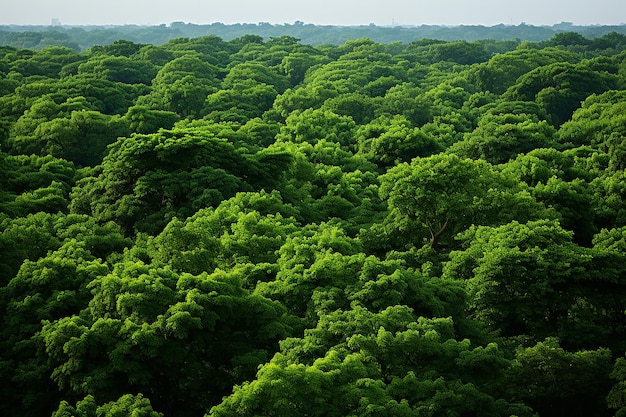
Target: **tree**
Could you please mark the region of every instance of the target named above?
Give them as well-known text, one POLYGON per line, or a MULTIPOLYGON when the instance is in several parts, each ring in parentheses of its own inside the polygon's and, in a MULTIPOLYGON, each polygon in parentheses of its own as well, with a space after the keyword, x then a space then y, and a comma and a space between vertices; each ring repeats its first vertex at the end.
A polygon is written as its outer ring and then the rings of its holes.
POLYGON ((562 349, 556 339, 549 338, 531 347, 517 349, 511 368, 507 372, 514 397, 525 402, 541 415, 604 416, 611 416, 604 398, 611 385, 608 378, 611 368, 611 353, 608 349, 586 350, 572 352, 562 349))
POLYGON ((124 117, 129 125, 130 133, 136 133, 145 134, 156 133, 160 129, 172 129, 175 123, 180 120, 179 115, 173 112, 162 110, 155 110, 145 106, 136 105, 131 107, 130 107, 124 117))
POLYGON ((51 156, 39 157, 35 155, 28 156, 22 155, 13 156, 0 154, 0 167, 5 174, 0 182, 3 192, 0 201, 0 210, 12 217, 24 217, 28 214, 42 211, 54 213, 67 210, 69 190, 74 184, 74 178, 76 174, 76 168, 72 163, 51 156))
POLYGON ((507 90, 506 97, 511 99, 528 101, 535 100, 544 109, 549 116, 549 121, 555 126, 559 126, 570 119, 575 110, 580 107, 580 103, 590 95, 594 93, 602 93, 608 90, 615 89, 618 85, 618 76, 602 71, 595 71, 583 63, 579 64, 572 64, 564 62, 560 62, 536 68, 521 76, 516 84, 507 90))
POLYGON ((496 94, 502 94, 510 87, 514 85, 519 77, 538 67, 548 65, 557 62, 567 62, 574 63, 580 60, 580 56, 572 52, 565 51, 561 49, 551 48, 535 49, 522 44, 517 49, 501 54, 496 54, 490 58, 487 62, 480 64, 471 69, 469 74, 470 80, 474 81, 476 85, 484 91, 489 91, 496 94))
POLYGON ((241 138, 241 142, 251 149, 258 147, 259 149, 268 148, 273 142, 274 144, 275 137, 280 131, 281 125, 276 122, 260 119, 262 118, 253 118, 240 127, 235 137, 241 138))
POLYGON ((344 148, 348 149, 353 145, 355 124, 353 120, 347 116, 340 116, 327 110, 315 109, 307 109, 301 112, 293 112, 287 119, 286 124, 281 130, 280 134, 276 136, 277 141, 291 142, 300 143, 305 142, 314 145, 319 141, 324 139, 330 142, 337 142, 344 148))
MULTIPOLYGON (((0 30, 0 41, 39 47, 80 38, 81 47, 101 44, 81 53, 59 46, 38 51, 0 46, 0 309, 0 414, 100 417, 179 415, 457 416, 610 415, 602 400, 624 415, 622 360, 612 361, 626 351, 626 224, 625 59, 626 35, 602 35, 604 28, 588 28, 593 40, 565 32, 544 43, 471 39, 489 35, 549 36, 572 27, 458 28, 454 32, 462 41, 424 39, 404 44, 390 38, 415 33, 399 27, 330 29, 309 42, 312 25, 209 25, 214 35, 197 37, 207 28, 180 22, 138 33, 136 27, 20 33, 0 30), (144 44, 146 36, 158 39, 157 46, 144 44), (229 29, 232 42, 217 36, 229 29)), ((420 28, 429 38, 451 35, 448 28, 420 28)))
POLYGON ((622 417, 626 411, 626 360, 623 356, 616 359, 610 377, 615 382, 606 399, 609 408, 617 410, 615 414, 616 417, 622 417))
POLYGON ((533 196, 539 201, 543 202, 545 205, 554 209, 560 214, 560 222, 562 227, 575 233, 573 239, 577 244, 584 246, 591 246, 592 239, 597 232, 596 218, 597 214, 593 207, 592 200, 592 193, 588 183, 578 178, 568 182, 566 182, 554 176, 548 179, 543 183, 536 184, 532 191, 533 196))
POLYGON ((580 34, 575 32, 560 32, 555 34, 552 38, 546 42, 547 45, 552 46, 585 46, 590 44, 590 41, 580 34))
POLYGON ((98 406, 93 396, 89 395, 82 400, 76 403, 76 406, 72 406, 66 401, 62 401, 58 408, 52 415, 52 417, 117 417, 123 415, 137 417, 163 417, 163 414, 153 410, 150 401, 141 394, 136 395, 126 394, 121 397, 117 400, 98 406))
POLYGON ((60 103, 69 99, 69 98, 84 97, 91 107, 89 110, 95 110, 107 115, 124 114, 130 106, 134 105, 138 97, 149 93, 150 89, 147 85, 139 84, 128 84, 111 81, 102 77, 98 77, 90 74, 78 74, 62 78, 55 86, 53 90, 55 102, 60 103))
POLYGON ((59 401, 63 396, 50 380, 51 369, 48 365, 48 360, 40 331, 44 320, 55 320, 78 313, 87 306, 90 298, 87 284, 100 275, 108 273, 108 268, 84 248, 85 242, 78 243, 74 240, 66 243, 59 249, 36 261, 25 261, 17 274, 2 291, 2 296, 6 301, 6 307, 3 312, 3 318, 0 347, 4 353, 1 359, 2 379, 11 383, 3 396, 3 414, 16 415, 27 410, 34 413, 49 414, 54 403, 59 401))
POLYGON ((273 109, 284 119, 291 115, 297 110, 316 109, 320 107, 327 99, 338 96, 340 93, 337 87, 329 81, 319 81, 291 89, 287 89, 284 93, 278 96, 274 102, 273 109))
MULTIPOLYGON (((177 272, 187 272, 195 274, 214 271, 217 266, 226 269, 236 265, 250 264, 257 265, 266 265, 275 263, 278 257, 277 252, 290 234, 297 230, 293 216, 298 212, 292 207, 283 203, 278 192, 267 193, 262 191, 258 193, 239 193, 231 199, 223 201, 216 209, 201 209, 184 222, 177 219, 172 220, 158 236, 151 240, 148 245, 152 262, 159 265, 168 265, 177 272)), ((256 283, 251 279, 246 284, 253 288, 256 283)))
POLYGON ((595 235, 593 241, 594 247, 604 249, 621 253, 626 253, 626 227, 623 226, 619 228, 609 229, 602 229, 599 233, 595 235))
POLYGON ((174 112, 183 118, 191 116, 195 117, 200 116, 203 104, 209 94, 216 91, 219 82, 217 78, 218 70, 215 66, 203 61, 196 54, 186 54, 170 61, 161 68, 156 75, 152 84, 153 88, 151 94, 138 101, 138 105, 148 105, 150 108, 174 112))
POLYGON ((14 277, 25 260, 35 261, 46 256, 48 252, 58 250, 64 242, 74 239, 85 244, 85 249, 90 251, 94 256, 105 259, 113 253, 122 251, 126 247, 130 246, 131 241, 122 236, 119 226, 113 223, 97 224, 93 218, 83 215, 37 212, 26 216, 12 219, 4 215, 0 217, 0 244, 2 248, 0 262, 0 268, 3 288, 14 277))
POLYGON ((83 178, 73 192, 70 208, 74 212, 94 215, 99 221, 115 220, 129 233, 136 231, 149 231, 156 235, 174 217, 185 218, 201 208, 213 206, 241 191, 252 191, 253 185, 263 187, 264 181, 273 180, 284 166, 285 161, 279 163, 280 155, 265 152, 253 157, 238 152, 230 142, 215 135, 211 130, 190 127, 158 132, 150 135, 133 135, 128 138, 121 138, 109 148, 109 152, 98 171, 97 176, 83 178))
POLYGON ((57 215, 39 212, 21 218, 13 219, 3 216, 0 225, 2 229, 0 236, 0 243, 2 247, 0 263, 2 282, 2 287, 6 286, 10 280, 17 272, 25 259, 35 260, 45 256, 49 250, 57 250, 62 244, 56 235, 54 226, 57 215))
POLYGON ((421 246, 420 238, 424 238, 430 247, 448 246, 452 244, 452 237, 474 224, 496 224, 518 218, 534 218, 546 215, 545 209, 509 178, 500 175, 486 161, 478 160, 462 159, 455 155, 438 154, 427 158, 416 158, 410 163, 403 163, 391 169, 381 177, 380 193, 382 198, 388 200, 390 210, 389 219, 400 230, 405 230, 414 237, 413 243, 421 246))
POLYGON ((98 77, 102 77, 111 81, 129 84, 141 84, 150 85, 157 72, 157 68, 151 62, 123 56, 102 56, 98 55, 91 58, 78 66, 78 74, 92 74, 98 77))
POLYGON ((626 193, 626 173, 619 171, 620 172, 611 173, 598 177, 592 180, 590 186, 591 196, 589 200, 595 214, 594 223, 598 229, 606 228, 608 229, 621 227, 626 225, 626 207, 624 204, 626 193))
POLYGON ((5 206, 8 213, 14 214, 25 215, 38 212, 47 212, 54 213, 67 211, 68 203, 67 196, 69 191, 66 185, 60 182, 54 181, 47 187, 43 187, 29 192, 25 192, 17 197, 9 204, 5 206))
POLYGON ((357 136, 359 152, 363 154, 367 159, 375 163, 381 168, 392 166, 404 162, 408 162, 416 157, 426 157, 436 153, 440 148, 433 137, 429 136, 418 128, 412 127, 411 123, 403 116, 398 115, 391 118, 381 117, 362 127, 357 132, 357 136))
MULTIPOLYGON (((402 115, 415 126, 420 126, 432 120, 434 113, 432 107, 434 100, 430 100, 424 96, 423 90, 410 83, 403 83, 387 89, 382 98, 378 107, 375 111, 376 116, 382 116, 393 117, 397 115, 402 115)), ((448 113, 447 110, 442 113, 448 113)))
MULTIPOLYGON (((359 254, 359 241, 346 235, 342 229, 330 224, 323 224, 317 227, 313 227, 288 237, 278 251, 279 257, 276 261, 279 270, 275 280, 259 284, 256 291, 269 298, 279 300, 291 313, 312 323, 316 322, 315 294, 326 292, 338 291, 340 296, 344 288, 354 283, 357 278, 359 270, 364 260, 363 254, 359 254)), ((336 308, 347 307, 345 297, 327 301, 336 308), (336 300, 337 306, 331 303, 336 300)))
MULTIPOLYGON (((68 47, 60 46, 47 46, 37 51, 28 61, 28 68, 32 71, 31 75, 44 75, 51 78, 59 78, 65 66, 75 64, 84 61, 84 57, 80 56, 76 51, 68 47)), ((18 71, 25 75, 22 71, 18 71)))
POLYGON ((374 117, 374 100, 368 96, 358 93, 353 93, 349 94, 343 94, 329 99, 325 101, 322 108, 327 109, 341 116, 349 116, 354 120, 356 124, 361 124, 370 122, 374 117))
POLYGON ((217 270, 212 274, 178 274, 167 268, 158 268, 138 262, 125 261, 117 264, 111 273, 93 280, 89 286, 93 296, 87 309, 76 315, 45 323, 41 333, 53 368, 51 377, 61 388, 79 395, 91 395, 103 402, 114 401, 128 392, 141 392, 150 398, 155 409, 170 415, 190 416, 205 412, 229 391, 233 385, 253 377, 258 365, 266 361, 277 348, 277 342, 289 334, 290 328, 284 307, 261 296, 250 293, 242 288, 242 276, 217 270))
POLYGON ((98 45, 94 46, 89 49, 89 54, 93 56, 102 55, 114 56, 119 57, 131 57, 142 49, 145 45, 136 43, 131 41, 121 39, 115 41, 108 45, 98 45))
POLYGON ((135 52, 131 56, 141 59, 141 60, 150 62, 155 65, 159 67, 163 66, 174 58, 174 52, 167 50, 162 46, 152 45, 148 44, 143 46, 135 52))
POLYGON ((495 344, 473 347, 468 339, 456 341, 451 319, 415 318, 407 307, 394 306, 375 314, 360 307, 323 316, 318 327, 303 338, 290 341, 270 362, 259 369, 256 379, 236 387, 233 393, 210 410, 209 417, 257 415, 311 415, 315 416, 344 415, 372 416, 376 415, 409 416, 425 413, 479 414, 489 416, 532 416, 531 410, 525 405, 489 394, 490 388, 484 381, 499 379, 508 362, 495 344), (319 346, 319 336, 330 335, 327 346, 319 346), (312 353, 311 357, 302 357, 307 353, 312 353))
POLYGON ((0 291, 0 307, 3 317, 0 346, 2 351, 0 371, 3 379, 12 383, 2 387, 3 404, 2 412, 11 415, 22 414, 28 410, 49 414, 62 395, 55 387, 50 385, 50 368, 40 332, 43 320, 55 320, 78 312, 87 305, 90 298, 87 284, 97 276, 109 272, 103 260, 115 256, 131 245, 130 241, 122 237, 119 228, 115 224, 96 225, 93 219, 76 215, 48 214, 42 212, 3 223, 2 246, 2 287, 0 291))
POLYGON ((261 116, 272 107, 274 100, 278 94, 274 86, 252 80, 245 79, 237 82, 230 88, 226 89, 222 89, 207 96, 202 112, 208 116, 205 117, 216 122, 223 121, 229 121, 245 123, 250 119, 261 116))
POLYGON ((97 164, 102 160, 106 147, 120 136, 126 136, 129 132, 126 120, 117 115, 113 116, 106 115, 96 111, 86 109, 85 97, 81 97, 74 99, 68 99, 65 103, 58 105, 52 101, 43 101, 32 106, 30 111, 16 123, 16 136, 13 141, 13 148, 20 152, 32 152, 43 156, 47 154, 68 160, 82 166, 92 166, 97 164))
POLYGON ((625 107, 623 91, 616 91, 612 90, 602 94, 589 96, 582 104, 581 108, 574 113, 571 120, 563 124, 557 133, 558 141, 568 146, 574 146, 591 145, 606 152, 610 156, 609 169, 614 172, 622 170, 626 167, 626 155, 624 137, 626 133, 624 126, 625 119, 624 112, 625 107))
MULTIPOLYGON (((206 35, 204 36, 196 36, 192 38, 186 37, 177 37, 173 39, 169 38, 161 47, 166 51, 172 53, 176 62, 178 58, 189 57, 197 57, 201 62, 210 64, 212 66, 218 66, 225 67, 229 62, 229 56, 234 51, 230 45, 218 36, 212 35, 206 35)), ((195 63, 183 59, 178 61, 176 66, 184 71, 191 70, 195 63), (186 64, 191 64, 191 67, 185 68, 186 64)), ((195 76, 202 76, 197 71, 195 76)))
POLYGON ((490 58, 482 44, 478 42, 457 41, 431 45, 426 56, 427 56, 431 63, 446 61, 450 61, 465 65, 469 65, 483 62, 490 58))
POLYGON ((545 121, 540 121, 535 117, 523 114, 519 115, 508 114, 495 116, 488 114, 480 119, 477 128, 472 132, 465 135, 463 140, 455 143, 447 150, 462 157, 467 157, 475 159, 482 159, 494 164, 504 163, 514 158, 519 154, 526 153, 534 149, 550 147, 554 144, 553 140, 556 130, 545 121))
POLYGON ((279 68, 283 74, 287 76, 289 79, 291 86, 295 86, 303 81, 307 72, 310 68, 320 64, 328 63, 328 58, 322 55, 316 53, 306 52, 293 52, 283 58, 280 64, 279 68))
POLYGON ((292 155, 292 162, 279 182, 274 185, 285 201, 300 208, 298 220, 305 224, 327 221, 331 218, 338 218, 346 221, 341 223, 346 230, 358 231, 361 219, 369 223, 373 222, 383 209, 377 190, 378 184, 375 164, 370 163, 360 156, 356 156, 347 150, 338 142, 321 139, 313 145, 307 142, 297 144, 293 143, 276 142, 271 148, 292 155))
POLYGON ((444 268, 444 277, 466 280, 469 296, 472 301, 470 308, 472 315, 506 337, 525 335, 536 341, 553 336, 558 337, 564 346, 571 349, 596 349, 600 347, 620 347, 615 344, 623 330, 623 301, 619 301, 625 289, 620 264, 623 254, 597 249, 584 248, 572 243, 572 233, 562 229, 557 221, 539 220, 521 224, 515 221, 499 227, 474 227, 461 236, 468 244, 467 249, 451 253, 449 262, 444 268))
POLYGON ((272 87, 280 94, 284 92, 289 85, 288 81, 283 75, 276 72, 272 69, 259 63, 249 62, 245 62, 233 66, 226 75, 222 82, 222 89, 230 89, 235 88, 240 82, 252 80, 256 82, 256 84, 265 84, 272 87))
POLYGON ((539 148, 519 156, 507 163, 502 165, 503 172, 512 174, 521 181, 532 187, 540 183, 545 184, 553 177, 564 181, 569 182, 578 178, 587 180, 589 173, 575 166, 576 152, 560 151, 553 148, 539 148))

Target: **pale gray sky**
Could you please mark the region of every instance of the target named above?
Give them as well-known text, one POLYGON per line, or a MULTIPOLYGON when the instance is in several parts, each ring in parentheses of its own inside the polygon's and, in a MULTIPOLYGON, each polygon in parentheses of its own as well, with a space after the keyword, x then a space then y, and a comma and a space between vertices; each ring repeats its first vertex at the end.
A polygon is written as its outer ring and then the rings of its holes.
POLYGON ((373 23, 379 25, 405 25, 438 24, 444 25, 479 24, 490 26, 501 23, 517 25, 522 22, 535 25, 550 25, 566 21, 581 25, 626 23, 626 0, 499 0, 309 0, 305 1, 271 0, 107 0, 4 0, 0 11, 0 24, 25 24, 46 25, 57 19, 64 24, 72 25, 141 24, 155 25, 177 21, 201 24, 218 22, 227 23, 248 23, 269 22, 274 24, 293 23, 299 20, 305 23, 339 25, 359 25, 373 23))

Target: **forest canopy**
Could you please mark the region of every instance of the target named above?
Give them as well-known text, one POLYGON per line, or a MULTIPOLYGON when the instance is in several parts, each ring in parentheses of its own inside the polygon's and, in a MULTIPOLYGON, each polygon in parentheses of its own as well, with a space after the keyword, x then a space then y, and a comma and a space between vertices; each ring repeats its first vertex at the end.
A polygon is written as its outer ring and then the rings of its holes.
POLYGON ((166 416, 580 416, 626 416, 626 35, 614 31, 593 37, 564 31, 542 40, 437 40, 433 38, 388 43, 368 37, 354 37, 337 44, 307 42, 288 34, 266 38, 253 32, 229 39, 214 35, 177 37, 154 43, 119 39, 84 48, 74 43, 0 46, 0 415, 61 417, 166 416))

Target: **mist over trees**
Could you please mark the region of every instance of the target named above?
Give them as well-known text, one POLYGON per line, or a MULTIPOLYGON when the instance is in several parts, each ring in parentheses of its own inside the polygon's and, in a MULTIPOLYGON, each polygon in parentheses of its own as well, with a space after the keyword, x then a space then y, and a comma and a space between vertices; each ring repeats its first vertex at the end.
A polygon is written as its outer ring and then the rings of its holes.
POLYGON ((626 34, 626 25, 608 26, 604 25, 590 26, 578 26, 566 21, 550 26, 536 26, 523 23, 519 25, 509 25, 501 24, 492 26, 474 25, 445 26, 433 25, 405 26, 391 23, 387 26, 368 25, 350 26, 316 25, 298 21, 293 23, 273 24, 267 22, 227 24, 219 22, 208 24, 199 24, 180 22, 152 26, 128 25, 94 26, 38 25, 0 25, 0 44, 12 46, 18 48, 39 49, 49 46, 66 46, 78 52, 96 46, 109 45, 121 39, 146 44, 161 45, 171 40, 183 37, 194 38, 212 35, 228 41, 252 35, 259 36, 266 40, 273 37, 290 36, 300 39, 303 44, 313 45, 330 44, 338 45, 354 39, 366 38, 382 43, 392 43, 397 42, 408 43, 423 39, 432 39, 448 41, 464 40, 470 42, 488 39, 500 41, 546 41, 557 35, 577 34, 581 37, 592 39, 612 33, 626 34))
MULTIPOLYGON (((86 47, 69 36, 105 35, 100 29, 66 28, 57 32, 35 32, 59 43, 47 43, 31 34, 33 44, 0 46, 0 415, 66 417, 139 416, 624 416, 626 411, 626 35, 615 31, 592 36, 564 30, 538 41, 492 38, 385 42, 368 33, 337 43, 304 41, 289 32, 270 37, 252 31, 229 38, 213 35, 161 38, 162 42, 129 40, 114 29, 117 39, 86 47)), ((2 30, 0 37, 23 40, 26 32, 2 30)), ((191 25, 175 24, 150 30, 196 29, 191 25)))

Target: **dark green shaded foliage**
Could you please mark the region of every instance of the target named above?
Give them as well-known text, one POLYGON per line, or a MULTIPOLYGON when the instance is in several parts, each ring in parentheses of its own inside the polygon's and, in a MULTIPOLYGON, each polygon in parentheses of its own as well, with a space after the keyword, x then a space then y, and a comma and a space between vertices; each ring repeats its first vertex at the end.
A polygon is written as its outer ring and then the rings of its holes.
POLYGON ((505 336, 525 335, 537 340, 552 336, 559 338, 565 346, 571 349, 609 347, 620 349, 623 329, 624 295, 624 269, 621 262, 624 253, 597 248, 585 248, 572 243, 572 232, 564 231, 556 221, 541 220, 520 224, 515 222, 495 228, 489 227, 472 228, 461 237, 470 243, 466 249, 452 253, 444 271, 444 276, 466 280, 471 303, 470 308, 474 316, 505 336))
POLYGON ((129 84, 144 84, 149 85, 157 72, 156 68, 152 63, 145 61, 131 58, 124 56, 109 56, 105 57, 99 56, 95 56, 78 66, 78 74, 96 74, 111 81, 129 84))
POLYGON ((128 232, 143 231, 157 233, 174 217, 184 218, 205 207, 217 206, 219 202, 241 191, 251 191, 255 185, 271 178, 271 167, 281 170, 270 153, 262 153, 256 158, 238 152, 227 140, 216 137, 210 133, 191 129, 175 129, 168 131, 163 130, 151 135, 134 135, 128 138, 122 138, 111 146, 97 177, 88 177, 80 181, 72 194, 73 201, 70 208, 73 212, 91 214, 100 221, 114 220, 128 232))
POLYGON ((241 286, 241 278, 238 274, 218 271, 210 275, 205 273, 196 276, 185 273, 179 275, 168 268, 157 268, 137 262, 118 263, 113 272, 92 281, 89 285, 93 295, 88 308, 79 315, 45 323, 42 334, 54 368, 52 378, 60 388, 91 395, 103 401, 112 401, 130 391, 141 392, 149 398, 157 411, 185 416, 197 415, 226 394, 234 383, 250 378, 258 365, 269 359, 268 352, 274 351, 276 342, 288 334, 289 326, 284 320, 285 309, 277 303, 247 292, 241 286))
MULTIPOLYGON (((560 347, 557 339, 547 339, 531 347, 518 349, 508 374, 515 398, 529 404, 540 415, 560 415, 583 416, 591 414, 599 416, 612 416, 604 397, 611 384, 608 376, 611 370, 611 355, 609 349, 586 350, 571 352, 560 347)), ((616 408, 614 403, 611 407, 616 408)))
POLYGON ((487 114, 478 121, 478 126, 473 132, 466 134, 462 140, 457 142, 447 150, 462 157, 485 160, 493 164, 503 163, 515 158, 519 154, 526 153, 535 149, 551 147, 554 143, 552 138, 557 131, 545 121, 540 121, 535 117, 526 114, 516 115, 509 113, 500 115, 487 114))
POLYGON ((532 70, 519 78, 516 84, 507 90, 506 97, 516 100, 536 101, 545 111, 549 116, 550 123, 558 127, 571 118, 574 111, 580 106, 580 102, 592 94, 596 94, 617 88, 619 84, 618 76, 602 71, 596 71, 583 64, 572 64, 564 62, 558 62, 532 70))
POLYGON ((406 416, 419 415, 427 411, 438 413, 478 414, 493 416, 517 415, 532 416, 529 407, 489 395, 491 382, 502 377, 502 371, 508 363, 495 344, 484 347, 473 347, 468 339, 456 340, 451 319, 414 318, 410 309, 402 306, 394 306, 375 314, 359 306, 345 312, 337 312, 323 317, 316 329, 301 339, 289 339, 283 346, 283 351, 260 369, 255 380, 236 387, 232 395, 211 410, 210 416, 258 415, 381 415, 406 416), (313 353, 311 360, 302 358, 297 352, 313 353))
POLYGON ((63 397, 50 380, 49 376, 52 371, 44 355, 45 347, 40 333, 43 320, 56 320, 79 312, 87 306, 90 298, 87 284, 100 275, 107 274, 109 269, 84 248, 84 243, 80 244, 74 239, 38 261, 25 261, 17 274, 3 290, 2 296, 6 301, 6 308, 3 315, 1 348, 4 352, 1 368, 8 371, 2 375, 3 380, 10 381, 15 391, 3 398, 3 407, 5 411, 23 408, 34 414, 50 413, 52 405, 63 397))

